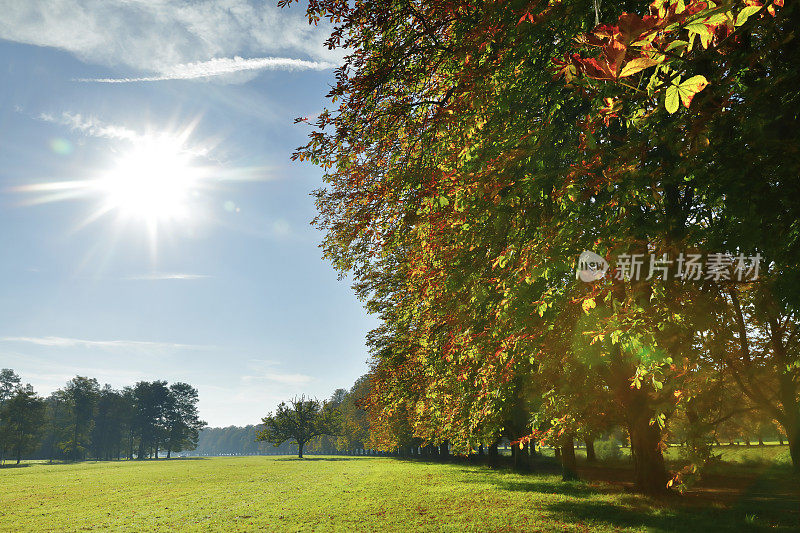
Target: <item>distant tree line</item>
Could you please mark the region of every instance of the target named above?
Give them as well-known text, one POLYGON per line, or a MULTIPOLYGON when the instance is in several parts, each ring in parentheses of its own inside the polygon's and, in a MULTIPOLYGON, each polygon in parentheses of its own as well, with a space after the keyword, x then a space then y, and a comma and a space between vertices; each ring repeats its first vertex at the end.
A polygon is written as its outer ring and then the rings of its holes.
POLYGON ((266 443, 256 441, 256 435, 263 427, 254 425, 248 425, 243 427, 231 426, 220 428, 204 428, 200 433, 197 448, 193 450, 192 455, 203 456, 254 455, 286 455, 296 453, 296 446, 288 442, 277 448, 266 443))
POLYGON ((89 459, 105 460, 158 458, 162 452, 169 459, 173 453, 195 449, 200 431, 207 424, 199 418, 197 407, 198 397, 197 389, 186 383, 174 383, 170 385, 165 381, 142 381, 117 391, 108 384, 101 387, 97 379, 77 376, 46 398, 39 396, 30 384, 22 386, 20 377, 11 369, 3 369, 0 373, 0 461, 12 459, 19 463, 24 458, 77 461, 89 459))

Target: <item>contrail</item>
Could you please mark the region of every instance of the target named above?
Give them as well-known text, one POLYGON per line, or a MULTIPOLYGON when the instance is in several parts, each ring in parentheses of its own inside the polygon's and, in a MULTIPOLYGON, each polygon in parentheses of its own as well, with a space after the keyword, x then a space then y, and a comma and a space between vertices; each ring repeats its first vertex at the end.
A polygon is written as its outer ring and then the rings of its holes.
POLYGON ((80 82, 109 83, 124 83, 195 79, 218 76, 242 71, 257 70, 325 70, 338 67, 335 63, 319 61, 312 61, 290 58, 271 57, 259 58, 244 58, 236 56, 232 58, 215 58, 207 61, 181 64, 163 69, 161 75, 135 78, 86 78, 73 80, 80 82))

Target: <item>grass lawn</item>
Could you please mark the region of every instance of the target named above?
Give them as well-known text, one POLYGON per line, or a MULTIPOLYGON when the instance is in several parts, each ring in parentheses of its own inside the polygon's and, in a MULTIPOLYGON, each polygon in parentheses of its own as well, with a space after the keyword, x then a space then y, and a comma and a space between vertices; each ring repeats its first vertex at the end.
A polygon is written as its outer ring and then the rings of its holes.
POLYGON ((0 469, 0 531, 84 530, 95 529, 166 531, 176 530, 275 531, 724 531, 754 530, 793 531, 800 527, 795 481, 785 469, 757 468, 721 480, 722 492, 714 485, 686 496, 657 501, 630 493, 618 484, 603 481, 562 483, 556 474, 538 473, 524 475, 477 466, 415 462, 389 458, 312 457, 305 459, 256 456, 252 457, 80 463, 59 465, 31 464, 21 467, 0 469))

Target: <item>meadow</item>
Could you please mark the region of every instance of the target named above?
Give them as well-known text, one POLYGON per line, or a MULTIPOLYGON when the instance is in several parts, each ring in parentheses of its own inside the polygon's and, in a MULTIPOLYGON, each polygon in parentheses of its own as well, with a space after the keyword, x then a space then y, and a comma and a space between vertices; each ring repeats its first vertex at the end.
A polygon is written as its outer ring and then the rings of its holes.
POLYGON ((800 524, 796 479, 781 465, 730 465, 725 476, 711 477, 708 483, 683 496, 654 500, 633 493, 613 478, 624 465, 582 470, 583 477, 596 480, 563 483, 544 459, 540 471, 524 474, 463 463, 432 463, 391 458, 314 456, 307 458, 253 456, 238 457, 56 464, 33 463, 0 469, 0 531, 71 531, 100 529, 154 531, 254 531, 730 531, 747 530, 794 531, 800 524))

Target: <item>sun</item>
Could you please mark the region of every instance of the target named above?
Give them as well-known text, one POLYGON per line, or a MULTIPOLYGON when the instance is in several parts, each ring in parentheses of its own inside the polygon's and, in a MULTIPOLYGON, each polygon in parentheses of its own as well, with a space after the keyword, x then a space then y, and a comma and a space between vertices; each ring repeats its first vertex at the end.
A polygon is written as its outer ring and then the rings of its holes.
POLYGON ((120 216, 139 218, 151 223, 189 218, 191 214, 191 199, 197 192, 201 172, 198 167, 193 166, 194 155, 183 147, 179 139, 164 135, 146 137, 139 140, 116 160, 112 168, 100 176, 94 183, 94 187, 103 197, 102 211, 116 211, 120 216))
POLYGON ((182 128, 163 130, 148 129, 142 133, 125 130, 124 134, 113 138, 106 150, 96 152, 96 164, 84 167, 75 166, 79 174, 75 178, 62 181, 46 181, 14 187, 14 191, 26 195, 20 205, 39 205, 55 202, 77 200, 91 202, 85 215, 80 217, 71 231, 78 231, 103 219, 114 240, 122 236, 130 238, 142 232, 147 236, 153 255, 162 241, 175 242, 175 238, 197 235, 201 229, 218 220, 214 215, 215 198, 219 192, 219 182, 249 179, 248 174, 229 168, 212 155, 219 144, 220 139, 192 139, 197 119, 182 128))

